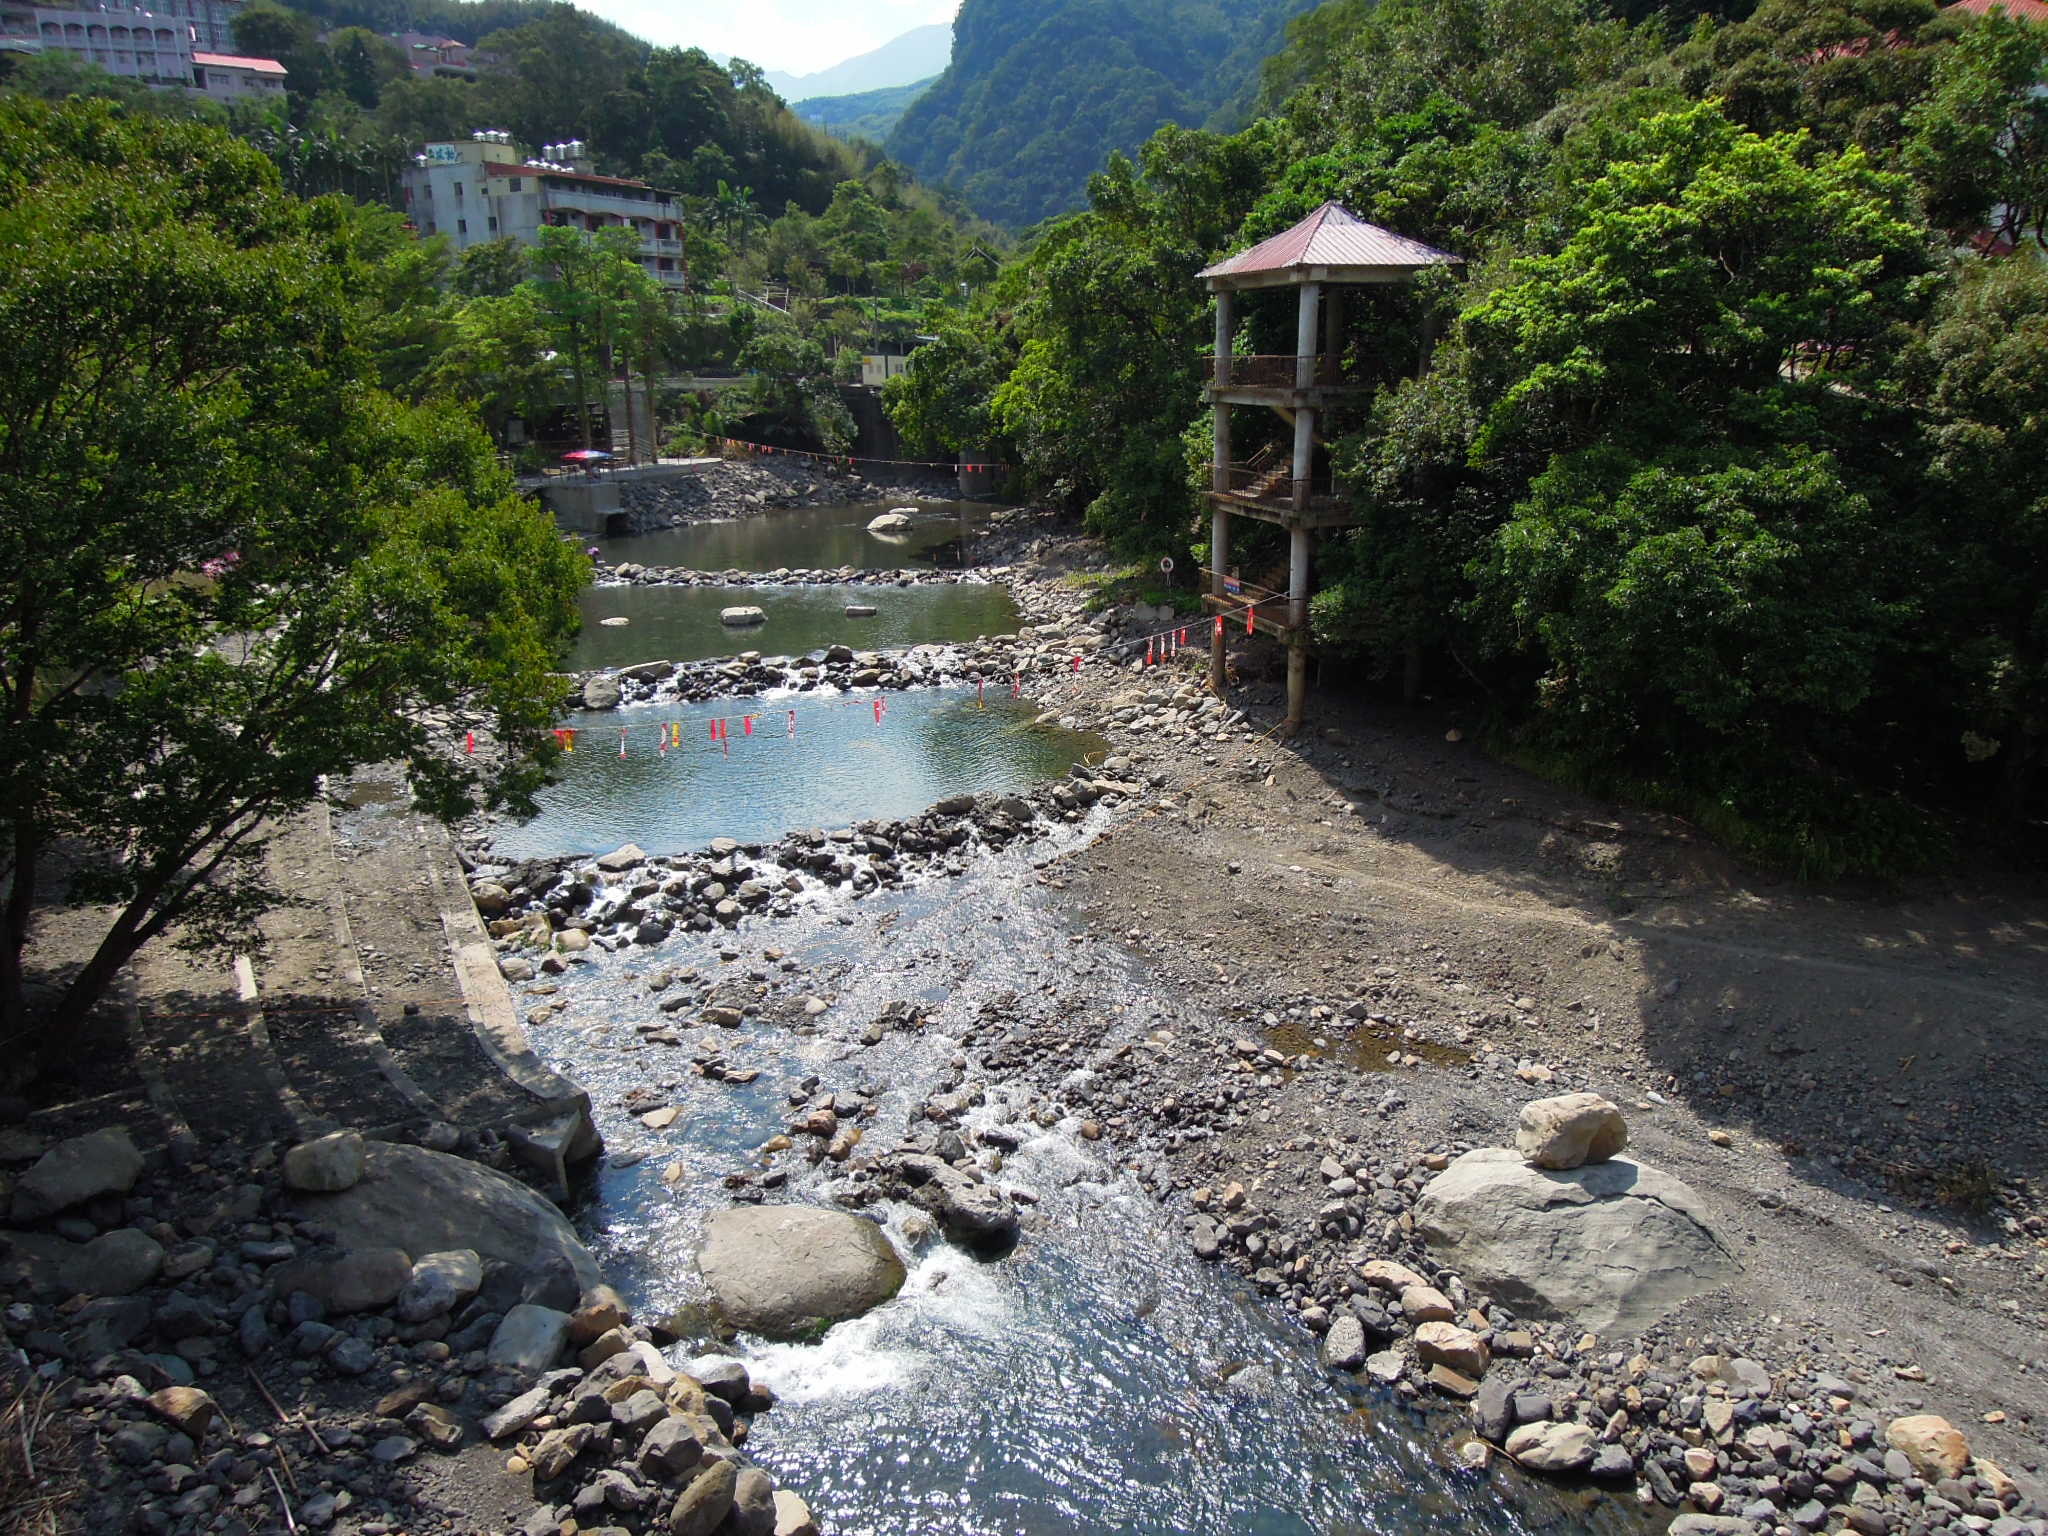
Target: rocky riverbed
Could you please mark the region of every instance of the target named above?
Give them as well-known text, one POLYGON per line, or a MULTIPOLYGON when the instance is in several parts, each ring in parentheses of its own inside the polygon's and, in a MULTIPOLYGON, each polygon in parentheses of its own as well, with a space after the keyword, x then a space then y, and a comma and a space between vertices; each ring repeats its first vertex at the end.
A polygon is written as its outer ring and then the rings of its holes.
POLYGON ((629 480, 620 483, 620 503, 638 533, 695 521, 750 516, 782 509, 895 498, 913 501, 947 501, 959 498, 957 477, 904 470, 900 477, 892 471, 873 481, 857 469, 825 461, 778 456, 726 460, 693 476, 657 481, 629 480))
MULTIPOLYGON (((1648 1508, 1676 1509, 1686 1531, 2041 1532, 2039 1411, 2026 1342, 2043 1326, 2043 1212, 2024 1176, 1995 1190, 1988 1238, 1947 1238, 1947 1250, 2010 1280, 1959 1329, 1949 1351, 1887 1296, 1863 1339, 1821 1325, 1799 1271, 1839 1274, 1845 1261, 1910 1292, 1913 1273, 1895 1259, 1853 1255, 1824 1229, 1795 1234, 1773 1219, 1770 1249, 1714 1182, 1698 1184, 1699 1223, 1720 1255, 1695 1290, 1643 1315, 1612 1307, 1592 1326, 1540 1294, 1464 1275, 1427 1215, 1431 1189, 1490 1145, 1473 1132, 1565 1090, 1606 1090, 1683 1161, 1661 1122, 1685 1116, 1679 1079, 1647 1069, 1605 1012, 1538 987, 1476 997, 1447 948, 1429 965, 1409 938, 1345 941, 1380 921, 1325 894, 1350 874, 1326 828, 1347 823, 1373 845, 1415 826, 1468 818, 1470 770, 1418 775, 1409 761, 1361 763, 1348 735, 1278 746, 1204 703, 1194 664, 1156 674, 1130 646, 1162 616, 1128 611, 1084 621, 1098 642, 1079 674, 1049 654, 1023 673, 1049 714, 1108 733, 1131 766, 1109 836, 1072 858, 1097 932, 1141 955, 1181 1001, 1177 1027, 1103 1049, 1055 1009, 1018 1008, 969 1031, 955 1087, 923 1104, 892 1152, 849 1135, 873 1105, 798 1102, 787 1142, 852 1169, 866 1201, 925 1187, 945 1168, 965 1186, 992 1185, 1014 1135, 966 1121, 991 1081, 1028 1089, 1023 1116, 1109 1142, 1182 1217, 1192 1252, 1238 1270, 1296 1318, 1332 1371, 1363 1374, 1439 1414, 1474 1468, 1503 1456, 1531 1473, 1592 1481, 1648 1508), (1301 889, 1316 913, 1294 939, 1260 947, 1257 894, 1301 889), (1202 841, 1210 844, 1202 897, 1161 900, 1161 875, 1202 841), (1262 841, 1304 827, 1312 850, 1276 864, 1262 841), (1216 844, 1258 852, 1261 863, 1216 857, 1216 844), (1570 1030, 1597 1037, 1594 1058, 1570 1042, 1570 1030), (1894 1327, 1914 1340, 1907 1354, 1883 1343, 1894 1327), (1982 1374, 1987 1358, 2005 1365, 1998 1385, 1982 1374), (1304 787, 1341 774, 1345 792, 1304 787), (1291 976, 1262 975, 1281 956, 1291 976)), ((804 1028, 804 977, 738 985, 690 976, 678 1010, 724 1008, 737 1022, 804 1028)), ((1624 839, 1631 828, 1519 783, 1496 811, 1550 847, 1624 839)), ((767 898, 733 915, 735 945, 772 941, 774 917, 793 908, 767 898)), ((1898 1209, 1854 1184, 1822 1194, 1818 1209, 1898 1209)), ((1961 1290, 1946 1264, 1917 1264, 1936 1296, 1961 1290)), ((773 1175, 737 1179, 736 1199, 773 1198, 773 1175)), ((1584 955, 1627 962, 1629 943, 1587 939, 1584 955)), ((1740 1152, 1733 1133, 1709 1123, 1697 1145, 1740 1152)), ((854 828, 854 854, 896 862, 896 843, 868 850, 854 828)), ((1783 1194, 1757 1196, 1766 1217, 1792 1209, 1783 1194)), ((699 1051, 699 1071, 722 1072, 719 1053, 699 1051)), ((916 1020, 910 1008, 870 1034, 916 1020)))
MULTIPOLYGON (((167 1536, 274 1530, 558 1532, 583 1529, 804 1536, 817 1530, 806 1506, 744 1456, 751 1421, 774 1401, 733 1358, 704 1355, 676 1368, 662 1351, 676 1335, 634 1318, 552 1204, 481 1162, 422 1147, 369 1142, 349 1131, 294 1146, 214 1142, 180 1167, 149 1167, 121 1127, 48 1146, 14 1183, 3 1311, 15 1405, 9 1429, 29 1458, 9 1466, 9 1497, 22 1505, 51 1489, 54 1529, 132 1530, 167 1536)), ((469 1144, 484 1159, 503 1149, 469 1144)))

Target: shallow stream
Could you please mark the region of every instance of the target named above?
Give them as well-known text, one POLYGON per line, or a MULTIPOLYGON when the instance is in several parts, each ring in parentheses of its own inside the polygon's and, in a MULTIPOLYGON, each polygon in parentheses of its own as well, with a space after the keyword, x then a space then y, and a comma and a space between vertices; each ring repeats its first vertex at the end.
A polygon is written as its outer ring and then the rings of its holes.
POLYGON ((767 572, 779 569, 890 569, 921 565, 960 565, 962 542, 979 526, 988 509, 975 503, 885 501, 777 510, 729 520, 695 522, 650 533, 601 541, 594 546, 607 564, 635 563, 713 572, 767 572), (913 526, 901 532, 870 533, 867 524, 898 507, 910 514, 913 526))
POLYGON ((983 581, 900 586, 875 584, 816 586, 618 586, 587 589, 580 598, 584 625, 567 664, 576 672, 623 667, 653 660, 685 662, 755 650, 767 655, 795 656, 836 643, 867 651, 926 643, 958 643, 1016 631, 1020 617, 1007 587, 983 581), (723 625, 719 613, 732 605, 761 607, 766 621, 743 628, 723 625), (874 607, 874 615, 850 618, 845 611, 849 604, 874 607), (605 625, 604 619, 626 618, 626 625, 605 625))
MULTIPOLYGON (((995 1263, 908 1233, 904 1211, 882 1208, 911 1272, 897 1299, 802 1346, 741 1337, 734 1346, 780 1400, 755 1420, 747 1451, 811 1503, 826 1530, 845 1536, 1423 1536, 1427 1533, 1637 1532, 1642 1526, 1622 1505, 1516 1481, 1497 1484, 1447 1464, 1443 1437, 1391 1394, 1327 1375, 1309 1339, 1229 1271, 1198 1263, 1178 1225, 1104 1143, 1084 1140, 1077 1125, 1028 1126, 1003 1086, 969 1121, 1015 1120, 1030 1133, 1000 1177, 1035 1194, 1020 1247, 995 1263)), ((580 1215, 598 1259, 643 1317, 690 1311, 702 1298, 692 1257, 706 1217, 732 1199, 724 1176, 771 1166, 755 1149, 783 1129, 799 1082, 877 1102, 867 1136, 891 1146, 927 1099, 957 1082, 958 1033, 984 1009, 1001 1019, 1037 1013, 1074 1022, 1076 1071, 1098 1050, 1184 1028, 1181 1002, 1156 990, 1135 957, 1076 926, 1047 860, 1095 830, 1082 826, 1020 850, 977 858, 966 875, 868 897, 825 896, 787 920, 606 954, 572 967, 550 999, 566 1012, 533 1030, 535 1049, 589 1087, 608 1146, 580 1215), (660 1014, 648 975, 681 966, 829 1001, 814 1033, 754 1022, 739 1030, 692 1027, 686 1014, 660 1014), (652 1087, 683 1113, 659 1132, 618 1107, 627 1092, 652 1087), (859 1042, 891 1002, 931 1012, 930 1027, 859 1042), (752 1081, 741 1086, 700 1076, 691 1063, 711 1050, 752 1081), (647 1043, 633 1026, 661 1022, 683 1037, 679 1048, 647 1043)), ((1028 728, 1028 707, 955 689, 891 693, 879 727, 869 697, 747 702, 763 719, 726 754, 710 747, 707 716, 738 714, 741 704, 592 715, 541 820, 500 834, 500 851, 515 856, 638 842, 651 852, 910 812, 961 788, 1014 788, 1065 768, 1086 743, 1028 728), (654 725, 682 721, 687 750, 657 755, 654 725), (778 706, 799 709, 798 736, 777 735, 778 706)), ((830 1204, 843 1165, 773 1158, 789 1181, 773 1198, 830 1204)), ((614 558, 685 562, 636 540, 614 558)))

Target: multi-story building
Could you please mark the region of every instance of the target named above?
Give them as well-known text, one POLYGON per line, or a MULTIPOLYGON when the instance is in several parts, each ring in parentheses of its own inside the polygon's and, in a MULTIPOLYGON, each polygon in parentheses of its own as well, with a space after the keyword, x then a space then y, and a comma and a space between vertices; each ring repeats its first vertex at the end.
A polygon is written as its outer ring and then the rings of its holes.
MULTIPOLYGON (((31 0, 0 0, 0 50, 29 53, 62 52, 97 66, 116 76, 162 87, 195 87, 194 51, 204 51, 222 58, 233 58, 232 22, 243 0, 157 0, 153 6, 76 3, 44 6, 31 0)), ((238 61, 269 64, 282 80, 282 69, 271 61, 238 61)))
POLYGON ((241 100, 279 100, 284 96, 287 70, 281 63, 272 60, 194 50, 193 57, 193 90, 223 103, 241 100))
POLYGON ((479 132, 469 140, 428 144, 402 178, 406 212, 422 234, 445 234, 457 250, 509 237, 525 247, 536 243, 541 227, 558 226, 592 231, 623 227, 637 233, 642 266, 663 285, 682 289, 687 284, 680 196, 642 181, 595 174, 582 142, 544 146, 539 156, 529 156, 503 132, 479 132))
POLYGON ((0 34, 10 52, 63 52, 102 68, 109 74, 154 85, 189 86, 192 82, 192 36, 190 22, 138 8, 99 6, 44 7, 8 1, 0 6, 0 34))

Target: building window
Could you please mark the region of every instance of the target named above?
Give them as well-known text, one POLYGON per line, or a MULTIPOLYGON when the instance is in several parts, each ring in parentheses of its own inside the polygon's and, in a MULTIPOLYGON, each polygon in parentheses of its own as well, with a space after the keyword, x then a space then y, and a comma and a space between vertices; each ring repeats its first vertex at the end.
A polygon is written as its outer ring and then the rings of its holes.
POLYGON ((488 220, 488 229, 494 233, 498 228, 498 220, 496 216, 491 216, 488 220))
POLYGON ((509 191, 516 193, 522 190, 522 178, 517 177, 509 178, 509 191))
POLYGON ((458 234, 466 234, 467 230, 466 219, 458 219, 458 234))
POLYGON ((463 200, 464 196, 464 188, 462 183, 458 181, 453 184, 455 197, 458 202, 463 200))

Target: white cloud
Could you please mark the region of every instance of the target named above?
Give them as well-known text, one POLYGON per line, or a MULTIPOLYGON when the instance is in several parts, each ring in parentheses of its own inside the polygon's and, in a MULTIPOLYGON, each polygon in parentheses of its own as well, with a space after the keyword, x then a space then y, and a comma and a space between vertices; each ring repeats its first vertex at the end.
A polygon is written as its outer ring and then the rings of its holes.
POLYGON ((951 20, 958 0, 750 0, 736 7, 727 0, 579 0, 585 8, 660 46, 697 46, 718 54, 736 55, 767 68, 798 74, 812 73, 872 49, 917 26, 951 20))

